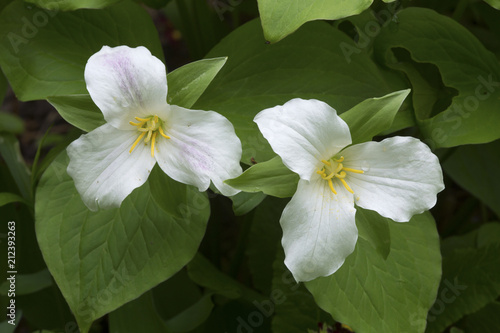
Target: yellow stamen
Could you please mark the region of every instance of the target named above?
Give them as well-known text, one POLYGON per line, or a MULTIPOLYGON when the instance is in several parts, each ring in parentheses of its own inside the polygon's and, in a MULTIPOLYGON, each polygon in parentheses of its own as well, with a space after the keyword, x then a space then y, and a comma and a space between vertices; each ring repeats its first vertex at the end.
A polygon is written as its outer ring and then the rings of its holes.
POLYGON ((144 122, 144 123, 150 120, 151 118, 152 117, 146 118, 134 117, 135 120, 142 122, 144 122))
POLYGON ((342 171, 339 173, 335 174, 335 177, 340 179, 344 179, 346 176, 346 172, 342 171))
POLYGON ((344 167, 343 170, 350 172, 359 174, 363 174, 364 172, 363 170, 359 170, 355 169, 347 168, 344 167))
POLYGON ((344 161, 344 157, 342 156, 338 159, 334 159, 334 161, 339 163, 344 161))
POLYGON ((335 173, 331 173, 330 175, 326 176, 325 175, 324 173, 323 175, 323 179, 327 180, 332 179, 335 175, 335 173))
POLYGON ((337 193, 334 188, 333 185, 332 180, 330 179, 328 179, 328 184, 331 190, 334 194, 338 194, 337 193))
POLYGON ((152 136, 151 147, 151 156, 154 157, 154 152, 155 140, 157 133, 156 131, 152 136))
POLYGON ((351 189, 343 178, 340 178, 340 180, 343 184, 346 189, 351 193, 354 194, 354 191, 351 189))
POLYGON ((144 136, 146 134, 145 132, 140 135, 139 136, 133 144, 130 150, 129 149, 129 153, 133 153, 132 152, 138 143, 144 136))
POLYGON ((160 125, 158 129, 160 133, 164 138, 169 139, 170 139, 170 137, 164 134, 163 130, 161 126, 160 125))
POLYGON ((145 123, 144 121, 136 123, 135 123, 131 121, 130 120, 129 124, 135 126, 141 126, 145 123))
POLYGON ((320 161, 328 166, 331 166, 331 163, 323 159, 323 160, 320 161))

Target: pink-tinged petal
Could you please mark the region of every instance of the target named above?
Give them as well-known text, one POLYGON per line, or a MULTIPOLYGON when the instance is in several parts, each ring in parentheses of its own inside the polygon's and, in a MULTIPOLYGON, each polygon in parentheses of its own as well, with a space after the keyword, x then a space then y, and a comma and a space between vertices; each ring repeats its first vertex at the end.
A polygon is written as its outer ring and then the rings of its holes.
POLYGON ((171 138, 169 140, 159 136, 155 156, 162 170, 173 179, 186 184, 197 186, 201 192, 209 188, 210 180, 223 195, 230 196, 240 192, 224 183, 225 180, 239 176, 242 172, 240 162, 242 150, 240 141, 236 135, 233 126, 226 118, 215 112, 185 109, 171 104, 169 118, 164 125, 165 134, 171 138))
POLYGON ((131 48, 126 46, 122 46, 111 48, 105 45, 101 50, 90 57, 85 68, 85 79, 89 93, 92 99, 102 112, 107 122, 117 128, 124 129, 130 129, 129 121, 133 121, 136 116, 145 116, 154 114, 156 109, 163 107, 166 103, 167 91, 166 70, 164 64, 157 58, 152 55, 149 50, 144 47, 131 48))

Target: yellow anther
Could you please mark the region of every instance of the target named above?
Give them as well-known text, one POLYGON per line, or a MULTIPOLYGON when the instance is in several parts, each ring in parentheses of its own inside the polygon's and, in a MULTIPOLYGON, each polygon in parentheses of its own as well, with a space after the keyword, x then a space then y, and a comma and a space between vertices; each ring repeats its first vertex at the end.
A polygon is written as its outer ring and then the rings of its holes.
POLYGON ((323 179, 327 180, 332 179, 335 175, 335 173, 331 173, 330 175, 326 176, 325 172, 323 175, 323 179))
POLYGON ((133 123, 135 122, 130 121, 129 124, 135 126, 141 126, 146 122, 133 123))
POLYGON ((321 162, 328 166, 331 166, 331 163, 323 159, 322 161, 321 159, 321 162))
POLYGON ((354 194, 354 191, 351 189, 343 178, 340 178, 340 180, 343 184, 346 189, 351 193, 354 194))
POLYGON ((145 143, 149 142, 151 140, 152 134, 152 130, 150 130, 147 132, 147 136, 144 140, 145 143))
POLYGON ((343 164, 341 163, 340 162, 334 172, 336 174, 342 170, 343 168, 343 164))
POLYGON ((154 157, 154 151, 155 141, 157 133, 156 131, 152 136, 151 147, 151 156, 154 157))
POLYGON ((144 123, 150 120, 151 118, 152 117, 146 118, 134 117, 135 120, 139 121, 144 123))
POLYGON ((328 179, 328 184, 330 188, 330 189, 334 194, 338 194, 337 193, 334 188, 333 185, 332 180, 330 179, 328 179))
POLYGON ((347 168, 344 167, 343 170, 350 172, 359 174, 363 174, 364 172, 363 170, 359 170, 355 169, 347 168))
POLYGON ((138 143, 144 136, 146 134, 145 132, 139 135, 139 136, 133 144, 130 150, 129 149, 129 153, 133 153, 132 152, 138 143))
POLYGON ((338 159, 334 159, 334 161, 339 163, 344 161, 344 157, 342 156, 338 159))
POLYGON ((163 130, 161 126, 160 125, 158 129, 160 133, 164 138, 169 139, 170 139, 170 137, 164 134, 163 130))

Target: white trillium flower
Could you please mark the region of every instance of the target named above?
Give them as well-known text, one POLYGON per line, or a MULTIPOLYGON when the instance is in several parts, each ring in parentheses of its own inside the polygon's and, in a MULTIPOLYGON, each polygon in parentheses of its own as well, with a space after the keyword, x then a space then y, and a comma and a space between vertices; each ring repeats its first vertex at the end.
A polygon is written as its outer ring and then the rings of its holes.
POLYGON ((242 151, 241 145, 232 125, 225 117, 212 111, 191 110, 174 105, 167 104, 167 91, 166 70, 164 64, 144 47, 131 48, 122 46, 112 48, 104 46, 100 51, 90 57, 85 68, 85 79, 90 96, 102 112, 107 123, 82 136, 66 148, 70 159, 67 171, 74 181, 83 201, 89 209, 95 211, 101 208, 119 207, 122 201, 136 188, 145 183, 156 162, 166 174, 175 180, 187 184, 197 186, 200 191, 206 191, 211 181, 223 195, 230 196, 240 192, 222 182, 227 179, 237 177, 242 171, 239 163, 242 151))
POLYGON ((352 142, 348 125, 337 115, 335 110, 325 103, 317 100, 293 99, 283 105, 261 111, 254 119, 263 135, 288 168, 300 176, 296 192, 283 211, 280 221, 283 232, 282 244, 286 255, 285 263, 297 281, 308 281, 318 277, 331 275, 342 266, 346 257, 354 251, 358 233, 355 222, 355 210, 354 205, 377 212, 381 215, 398 222, 408 222, 413 215, 423 212, 435 206, 437 193, 444 189, 441 167, 437 158, 426 145, 417 139, 409 137, 392 137, 379 142, 367 142, 350 146, 352 142))

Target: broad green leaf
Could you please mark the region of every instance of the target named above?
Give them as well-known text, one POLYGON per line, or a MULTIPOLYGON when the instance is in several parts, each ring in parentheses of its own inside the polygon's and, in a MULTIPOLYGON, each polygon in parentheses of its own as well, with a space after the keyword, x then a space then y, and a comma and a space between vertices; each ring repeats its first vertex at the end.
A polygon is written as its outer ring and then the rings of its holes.
POLYGON ((169 87, 167 100, 169 104, 173 104, 189 108, 194 104, 203 93, 226 62, 228 58, 221 58, 205 59, 190 63, 179 68, 168 74, 167 78, 169 87))
MULTIPOLYGON (((18 274, 15 279, 16 289, 15 291, 16 295, 24 295, 33 293, 39 291, 48 287, 52 285, 52 279, 50 274, 48 270, 44 269, 36 273, 30 274, 18 274)), ((0 294, 6 296, 8 293, 10 282, 5 280, 0 286, 0 294)))
POLYGON ((390 128, 397 113, 403 102, 410 92, 410 88, 405 90, 398 91, 379 98, 370 98, 356 105, 348 111, 343 113, 341 117, 349 126, 352 138, 353 144, 369 141, 376 135, 390 128))
POLYGON ((496 175, 498 172, 498 165, 500 165, 500 140, 491 143, 480 145, 472 145, 460 147, 447 159, 443 165, 444 171, 459 185, 478 198, 487 205, 500 217, 500 178, 496 175))
POLYGON ((267 310, 272 309, 274 313, 272 324, 272 333, 306 333, 310 328, 313 332, 317 332, 318 323, 326 323, 332 325, 334 322, 333 318, 327 313, 319 308, 316 304, 313 297, 308 291, 303 284, 297 284, 292 275, 284 265, 284 251, 280 248, 273 265, 273 272, 272 289, 269 300, 264 301, 260 303, 261 309, 267 310))
POLYGON ((407 8, 397 13, 397 20, 384 27, 375 40, 375 55, 390 67, 400 70, 407 75, 412 85, 413 101, 417 123, 430 148, 449 147, 473 143, 484 143, 500 138, 500 132, 497 125, 500 121, 500 113, 497 102, 500 97, 500 66, 496 57, 490 52, 465 28, 454 20, 426 8, 407 8))
POLYGON ((300 1, 290 0, 282 0, 278 1, 272 0, 258 0, 260 16, 262 21, 262 25, 266 39, 271 42, 276 42, 282 39, 296 30, 303 24, 309 21, 325 19, 330 20, 334 20, 353 15, 359 14, 370 6, 373 0, 304 0, 300 1))
POLYGON ((40 7, 53 11, 64 11, 80 9, 84 8, 93 9, 100 9, 120 1, 121 0, 24 0, 27 2, 32 3, 40 7))
POLYGON ((165 324, 156 311, 153 304, 153 301, 151 292, 147 292, 140 297, 126 304, 109 314, 109 329, 110 333, 135 332, 162 333, 170 333, 165 324))
POLYGON ((36 229, 38 241, 46 263, 51 273, 76 317, 82 332, 86 333, 94 320, 120 307, 171 276, 186 264, 194 256, 204 234, 209 212, 209 204, 205 194, 192 187, 175 182, 166 176, 157 168, 153 169, 148 181, 126 198, 119 209, 102 210, 95 213, 88 211, 77 193, 72 180, 66 173, 68 161, 67 155, 63 153, 51 164, 42 177, 38 187, 36 205, 36 229))
POLYGON ((299 177, 285 166, 279 156, 277 156, 268 161, 255 164, 246 170, 239 176, 237 178, 226 180, 225 183, 237 189, 248 192, 258 192, 260 191, 266 194, 282 198, 291 197, 295 193, 299 177))
POLYGON ((480 310, 466 317, 464 321, 465 325, 466 332, 496 333, 497 333, 500 326, 500 316, 498 315, 500 312, 500 302, 496 301, 489 304, 480 310))
POLYGON ((240 27, 224 39, 206 57, 228 56, 227 62, 205 92, 195 104, 193 108, 217 111, 229 119, 233 124, 243 146, 242 162, 250 165, 252 157, 258 162, 270 160, 275 154, 259 131, 252 118, 261 110, 283 104, 294 98, 315 99, 322 100, 337 110, 339 114, 348 110, 365 99, 382 96, 407 88, 406 83, 398 74, 380 69, 368 54, 358 53, 348 59, 339 46, 342 43, 355 47, 355 43, 342 32, 324 22, 312 22, 305 25, 295 33, 279 43, 267 45, 262 35, 261 28, 258 20, 254 20, 240 27))
MULTIPOLYGON (((453 248, 447 245, 447 238, 443 243, 443 248, 448 250, 443 252, 443 275, 437 298, 427 317, 428 327, 426 332, 431 333, 441 332, 447 327, 466 315, 474 313, 496 299, 500 294, 500 258, 498 254, 500 250, 500 239, 479 242, 479 235, 485 226, 490 232, 492 224, 498 233, 498 223, 491 223, 482 227, 479 232, 472 232, 478 236, 474 246, 453 248)), ((469 234, 461 237, 469 238, 469 234)))
POLYGON ((6 132, 15 134, 19 134, 23 132, 24 130, 24 124, 22 119, 12 114, 0 111, 0 132, 6 132))
POLYGON ((368 243, 381 255, 383 259, 387 258, 391 249, 391 236, 389 226, 390 220, 381 216, 377 213, 373 211, 363 209, 359 207, 356 207, 356 224, 359 232, 358 237, 361 238, 368 243))
POLYGON ((14 135, 7 133, 0 133, 0 155, 6 163, 13 178, 22 196, 28 203, 32 201, 32 196, 30 180, 30 172, 26 166, 20 150, 19 142, 14 135))
POLYGON ((99 10, 84 9, 72 12, 52 12, 34 7, 20 0, 16 0, 7 6, 0 15, 0 64, 18 98, 23 101, 42 99, 52 96, 79 94, 87 94, 83 75, 85 65, 89 57, 101 49, 103 45, 113 46, 126 45, 133 47, 141 45, 147 47, 157 58, 164 59, 156 30, 148 13, 137 4, 127 1, 99 10))
POLYGON ((48 97, 47 100, 58 112, 66 121, 74 126, 83 130, 89 132, 105 123, 105 121, 102 113, 92 100, 89 94, 84 95, 78 95, 56 96, 48 97))
POLYGON ((255 208, 266 198, 266 194, 259 192, 255 193, 241 192, 230 198, 233 203, 233 211, 236 216, 240 216, 246 214, 251 211, 255 208))
POLYGON ((0 194, 0 207, 10 203, 18 202, 21 203, 25 203, 25 201, 23 198, 16 194, 12 193, 3 192, 1 193, 0 194))
POLYGON ((426 324, 425 320, 428 310, 434 302, 441 275, 441 259, 439 249, 439 237, 432 217, 429 212, 415 216, 408 223, 398 223, 388 220, 391 243, 390 252, 385 260, 370 243, 359 237, 354 253, 349 256, 341 268, 331 276, 320 278, 306 283, 306 286, 313 295, 318 305, 333 316, 337 320, 348 325, 356 332, 424 332, 426 324))
POLYGON ((483 0, 487 3, 494 8, 500 10, 500 1, 498 0, 483 0))

